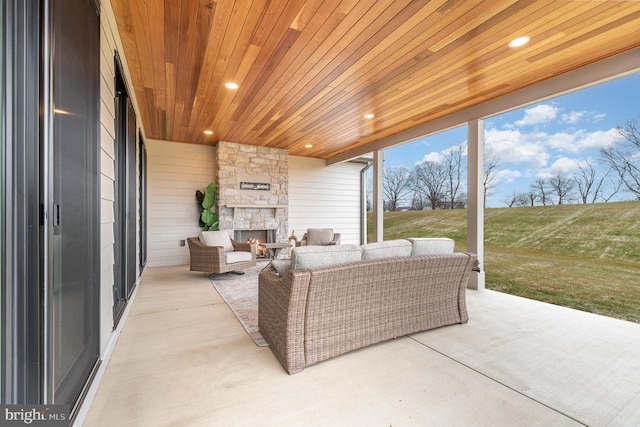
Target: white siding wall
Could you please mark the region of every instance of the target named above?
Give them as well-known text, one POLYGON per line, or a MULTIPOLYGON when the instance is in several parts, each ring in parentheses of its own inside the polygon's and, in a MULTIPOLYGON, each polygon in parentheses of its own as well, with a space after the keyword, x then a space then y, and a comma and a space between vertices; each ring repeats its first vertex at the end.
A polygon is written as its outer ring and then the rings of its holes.
MULTIPOLYGON (((117 27, 110 2, 101 2, 100 28, 100 96, 101 100, 100 108, 101 180, 100 188, 101 196, 100 229, 101 249, 100 309, 101 353, 103 357, 108 346, 112 344, 115 338, 113 331, 113 304, 114 268, 114 228, 115 212, 114 208, 115 192, 115 68, 114 56, 116 51, 120 52, 126 79, 130 81, 127 70, 126 59, 123 54, 122 43, 117 31, 117 27)), ((132 86, 129 83, 130 95, 136 112, 138 129, 140 128, 140 116, 132 86)), ((136 237, 139 235, 139 222, 140 188, 137 184, 136 237)), ((139 155, 138 150, 138 132, 136 132, 136 170, 138 170, 139 155)), ((140 243, 136 238, 136 267, 139 263, 139 253, 140 243)))
POLYGON ((148 266, 180 265, 189 263, 188 246, 180 247, 180 241, 199 234, 201 230, 198 223, 200 213, 195 198, 195 193, 199 188, 202 192, 210 182, 215 181, 216 171, 216 147, 148 140, 144 142, 147 148, 148 193, 147 197, 148 239, 148 266))
POLYGON ((100 297, 101 345, 101 355, 103 355, 112 335, 113 322, 114 248, 114 191, 115 173, 114 166, 115 112, 114 56, 115 48, 115 26, 103 9, 100 20, 101 24, 100 45, 101 49, 100 62, 101 85, 100 90, 101 101, 100 106, 101 179, 101 228, 100 232, 101 250, 101 286, 100 297))
POLYGON ((324 160, 293 156, 289 156, 289 234, 293 231, 300 240, 307 228, 325 227, 333 228, 335 232, 341 233, 341 243, 360 244, 360 171, 364 165, 352 163, 344 163, 327 166, 324 160))
MULTIPOLYGON (((198 234, 201 230, 198 224, 199 211, 195 199, 195 191, 204 189, 211 181, 215 181, 216 147, 147 140, 148 170, 148 266, 184 265, 189 263, 188 246, 181 247, 179 241, 198 234)), ((360 240, 360 175, 361 165, 346 163, 327 167, 323 160, 289 156, 289 232, 294 229, 299 239, 308 227, 331 227, 342 234, 342 242, 358 244, 360 240)))

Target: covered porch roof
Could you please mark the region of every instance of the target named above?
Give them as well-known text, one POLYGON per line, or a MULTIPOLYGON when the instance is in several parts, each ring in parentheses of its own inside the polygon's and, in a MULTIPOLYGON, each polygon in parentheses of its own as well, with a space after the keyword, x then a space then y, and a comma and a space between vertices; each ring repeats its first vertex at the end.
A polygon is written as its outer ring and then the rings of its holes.
POLYGON ((412 1, 402 0, 354 1, 350 0, 218 1, 212 0, 144 1, 110 0, 122 41, 124 57, 146 138, 214 146, 219 140, 288 149, 291 155, 313 157, 335 162, 434 132, 640 68, 640 3, 636 1, 530 0, 463 1, 459 0, 412 1), (510 48, 507 43, 519 36, 530 36, 530 43, 518 48, 510 48), (225 82, 237 83, 238 89, 226 89, 225 82))
MULTIPOLYGON (((468 124, 468 249, 483 260, 483 118, 594 83, 640 70, 640 3, 635 1, 525 0, 475 2, 456 0, 416 1, 287 0, 276 2, 158 0, 144 1, 110 0, 113 15, 122 43, 121 54, 145 138, 214 146, 220 141, 288 149, 290 155, 324 159, 328 166, 374 152, 374 241, 383 240, 382 213, 383 149, 462 124, 468 124), (508 47, 510 41, 523 35, 530 38, 529 43, 517 48, 508 47), (236 83, 236 89, 225 88, 225 83, 236 83)), ((470 287, 484 288, 484 272, 472 275, 470 287)))

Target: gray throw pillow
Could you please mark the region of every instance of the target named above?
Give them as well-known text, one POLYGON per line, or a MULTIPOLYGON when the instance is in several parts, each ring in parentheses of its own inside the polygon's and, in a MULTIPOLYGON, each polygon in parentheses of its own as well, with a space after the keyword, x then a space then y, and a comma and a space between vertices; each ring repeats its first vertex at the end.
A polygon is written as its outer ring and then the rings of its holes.
POLYGON ((277 259, 271 261, 271 266, 280 277, 284 276, 291 268, 291 260, 285 259, 277 259))
POLYGON ((325 246, 331 244, 333 239, 334 235, 333 229, 327 228, 325 229, 308 229, 307 234, 307 245, 311 246, 316 245, 325 246))

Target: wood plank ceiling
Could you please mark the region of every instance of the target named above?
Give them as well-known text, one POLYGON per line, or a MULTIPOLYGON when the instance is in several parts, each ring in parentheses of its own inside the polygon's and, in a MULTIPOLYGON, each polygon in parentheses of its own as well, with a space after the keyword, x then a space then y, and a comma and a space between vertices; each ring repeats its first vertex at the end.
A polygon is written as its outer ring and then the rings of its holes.
POLYGON ((216 144, 219 140, 289 149, 290 154, 324 159, 640 46, 640 1, 532 0, 422 0, 111 0, 147 138, 199 144, 216 144), (507 47, 509 41, 524 34, 532 39, 527 45, 514 49, 507 47), (238 90, 226 89, 224 82, 238 83, 238 90), (366 113, 374 114, 373 119, 364 119, 366 113))

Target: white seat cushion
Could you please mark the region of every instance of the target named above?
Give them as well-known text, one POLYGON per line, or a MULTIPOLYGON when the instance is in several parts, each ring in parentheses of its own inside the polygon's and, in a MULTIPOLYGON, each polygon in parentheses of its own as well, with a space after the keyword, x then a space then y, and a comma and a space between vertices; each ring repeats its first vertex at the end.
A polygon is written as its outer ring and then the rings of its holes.
POLYGON ((228 231, 220 230, 218 231, 201 231, 199 238, 204 244, 208 246, 222 246, 225 252, 234 252, 234 247, 229 236, 228 231))
POLYGON ((231 264, 239 262, 248 261, 252 260, 252 255, 250 252, 236 251, 234 252, 229 252, 225 253, 225 260, 226 264, 231 264))

